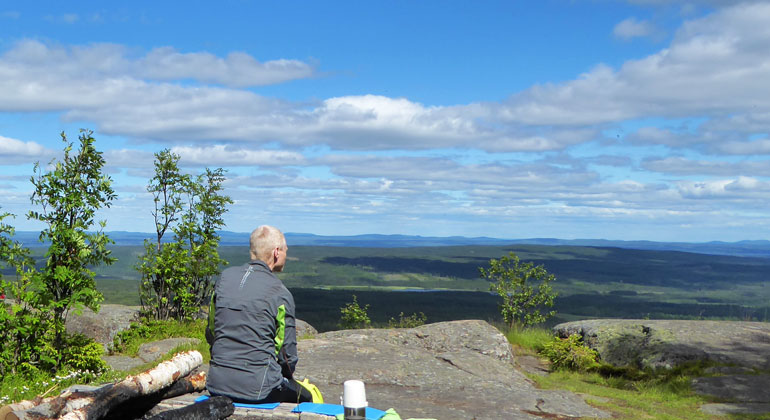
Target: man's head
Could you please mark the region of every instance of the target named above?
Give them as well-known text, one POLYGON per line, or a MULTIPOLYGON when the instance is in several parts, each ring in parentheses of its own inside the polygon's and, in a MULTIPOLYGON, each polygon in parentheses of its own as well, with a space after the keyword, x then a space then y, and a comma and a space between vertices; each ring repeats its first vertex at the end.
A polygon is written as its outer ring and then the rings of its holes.
POLYGON ((257 259, 265 262, 272 271, 277 272, 282 271, 286 261, 286 257, 288 249, 285 238, 281 231, 272 226, 264 225, 254 230, 251 234, 250 239, 250 251, 251 259, 257 259))

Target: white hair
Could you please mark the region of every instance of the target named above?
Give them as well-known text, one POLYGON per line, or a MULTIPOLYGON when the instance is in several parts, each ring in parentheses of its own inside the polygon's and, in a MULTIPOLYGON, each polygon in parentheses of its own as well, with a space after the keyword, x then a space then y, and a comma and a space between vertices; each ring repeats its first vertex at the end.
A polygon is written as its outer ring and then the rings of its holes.
POLYGON ((271 254, 275 248, 286 248, 286 241, 282 232, 278 229, 272 226, 266 225, 262 225, 255 229, 250 236, 250 250, 251 258, 261 260, 266 263, 270 263, 271 258, 271 254))

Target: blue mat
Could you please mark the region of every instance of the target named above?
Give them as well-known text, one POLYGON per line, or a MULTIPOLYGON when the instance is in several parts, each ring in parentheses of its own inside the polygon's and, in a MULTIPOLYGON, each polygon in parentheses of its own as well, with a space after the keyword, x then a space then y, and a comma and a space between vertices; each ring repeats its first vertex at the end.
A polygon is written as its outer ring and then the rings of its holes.
MULTIPOLYGON (((297 407, 291 412, 298 412, 296 413, 306 412, 326 415, 331 416, 336 416, 344 413, 344 408, 342 405, 330 404, 324 404, 305 402, 297 405, 297 407)), ((380 410, 368 407, 366 407, 366 419, 371 420, 376 420, 385 415, 385 411, 380 410)))
MULTIPOLYGON (((237 403, 233 403, 235 407, 253 408, 260 409, 267 409, 269 410, 274 409, 280 405, 280 403, 267 403, 257 404, 237 403)), ((196 403, 204 401, 210 398, 205 395, 199 397, 194 400, 196 403)))

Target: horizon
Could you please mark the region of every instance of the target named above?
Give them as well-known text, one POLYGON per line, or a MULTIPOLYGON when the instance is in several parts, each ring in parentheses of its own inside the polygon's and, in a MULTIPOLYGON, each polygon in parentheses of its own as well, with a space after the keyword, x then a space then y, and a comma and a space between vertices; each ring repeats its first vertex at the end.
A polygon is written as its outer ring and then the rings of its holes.
POLYGON ((521 4, 503 1, 467 3, 462 1, 293 3, 251 2, 222 5, 196 1, 179 4, 138 0, 130 6, 86 0, 71 2, 0 4, 0 210, 17 216, 4 221, 20 231, 39 231, 44 226, 27 218, 34 163, 61 157, 60 131, 77 145, 78 129, 92 129, 118 198, 96 218, 107 222, 106 231, 152 232, 152 199, 145 187, 153 174, 153 154, 167 148, 180 155, 180 169, 199 174, 206 167, 227 169, 224 193, 235 200, 224 217, 226 231, 245 232, 266 223, 282 230, 324 236, 399 235, 443 238, 462 237, 703 243, 766 240, 770 235, 767 201, 770 183, 770 32, 755 30, 770 23, 770 0, 733 2, 697 0, 563 2, 554 0, 521 4))
MULTIPOLYGON (((508 238, 488 236, 464 236, 460 235, 442 236, 391 234, 369 233, 347 235, 322 235, 306 232, 283 232, 287 236, 313 236, 321 238, 351 238, 371 236, 418 238, 427 240, 434 239, 455 239, 505 241, 553 241, 576 242, 584 241, 589 242, 602 242, 602 241, 619 243, 628 242, 646 242, 664 244, 668 243, 673 244, 706 245, 712 243, 736 244, 747 242, 766 242, 770 244, 770 240, 763 239, 759 240, 715 241, 694 242, 678 241, 623 240, 619 239, 595 238, 578 238, 538 237, 508 238)), ((132 231, 116 230, 104 231, 105 234, 129 234, 155 236, 155 232, 132 231)), ((249 235, 252 232, 240 231, 219 230, 218 234, 249 235)), ((20 230, 16 229, 16 235, 34 234, 39 235, 40 230, 20 230)), ((172 240, 171 235, 164 240, 172 240)))

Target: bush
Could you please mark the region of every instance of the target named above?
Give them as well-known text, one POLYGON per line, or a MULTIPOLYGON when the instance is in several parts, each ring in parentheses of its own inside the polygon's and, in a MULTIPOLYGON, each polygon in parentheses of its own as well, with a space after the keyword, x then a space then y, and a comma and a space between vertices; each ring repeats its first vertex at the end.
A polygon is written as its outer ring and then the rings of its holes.
POLYGON ((390 328, 412 328, 420 326, 425 324, 427 319, 426 315, 422 311, 418 314, 414 313, 412 315, 405 317, 403 312, 401 312, 398 320, 391 318, 388 323, 390 328))
POLYGON ((78 334, 67 337, 67 347, 62 351, 63 360, 62 364, 76 371, 86 371, 98 374, 108 369, 108 365, 101 357, 105 350, 102 345, 83 335, 78 334))
POLYGON ((544 345, 540 353, 551 361, 551 366, 552 370, 560 370, 564 369, 584 372, 598 368, 600 365, 597 360, 599 354, 594 350, 582 344, 582 338, 578 335, 571 335, 564 339, 556 337, 550 342, 544 345))
POLYGON ((128 328, 117 333, 113 339, 113 344, 109 351, 112 353, 121 353, 126 352, 129 345, 130 344, 149 337, 152 335, 152 328, 146 324, 148 323, 152 323, 152 321, 145 323, 132 322, 128 328))
POLYGON ((340 309, 341 315, 339 326, 343 329, 354 329, 367 328, 371 327, 371 320, 367 312, 369 307, 368 303, 363 308, 359 306, 356 295, 353 295, 353 302, 340 309))

